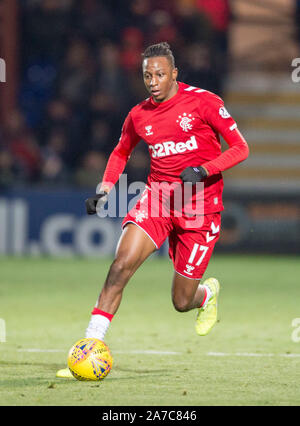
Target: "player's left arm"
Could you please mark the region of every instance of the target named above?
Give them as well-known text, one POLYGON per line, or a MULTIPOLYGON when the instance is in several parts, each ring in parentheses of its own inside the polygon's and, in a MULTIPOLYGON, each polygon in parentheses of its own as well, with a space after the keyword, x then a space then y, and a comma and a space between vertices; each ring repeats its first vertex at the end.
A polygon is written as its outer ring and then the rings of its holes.
POLYGON ((207 171, 209 176, 212 175, 217 174, 233 167, 243 161, 246 160, 249 154, 249 148, 247 143, 240 131, 236 128, 229 132, 220 132, 222 136, 226 142, 228 144, 229 148, 223 152, 216 158, 201 165, 207 171))
POLYGON ((218 133, 222 135, 229 147, 229 148, 220 154, 219 156, 196 167, 189 167, 182 172, 181 179, 185 182, 189 182, 194 183, 202 181, 207 177, 217 174, 233 167, 246 159, 249 154, 249 148, 245 139, 237 127, 236 123, 227 111, 222 100, 216 96, 213 102, 207 103, 205 114, 207 123, 218 133))

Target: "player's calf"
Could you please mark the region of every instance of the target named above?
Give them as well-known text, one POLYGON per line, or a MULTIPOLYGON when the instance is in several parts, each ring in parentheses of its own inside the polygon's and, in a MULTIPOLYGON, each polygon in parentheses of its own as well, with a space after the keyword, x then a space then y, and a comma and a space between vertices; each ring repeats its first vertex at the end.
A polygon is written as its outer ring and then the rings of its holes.
POLYGON ((173 280, 172 291, 172 301, 175 309, 179 312, 186 312, 192 309, 199 308, 201 305, 205 295, 205 290, 204 292, 203 286, 199 286, 200 279, 191 279, 184 276, 176 272, 175 272, 173 280))

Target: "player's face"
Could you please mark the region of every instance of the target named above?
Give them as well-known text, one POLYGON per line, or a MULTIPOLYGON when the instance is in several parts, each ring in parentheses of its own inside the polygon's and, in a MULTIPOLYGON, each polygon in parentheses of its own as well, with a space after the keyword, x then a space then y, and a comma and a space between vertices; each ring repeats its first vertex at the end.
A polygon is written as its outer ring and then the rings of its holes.
POLYGON ((169 99, 174 96, 177 92, 178 88, 176 80, 179 71, 175 68, 173 68, 169 60, 165 57, 153 57, 144 59, 143 64, 143 73, 144 83, 147 89, 153 98, 157 102, 163 102, 169 99))

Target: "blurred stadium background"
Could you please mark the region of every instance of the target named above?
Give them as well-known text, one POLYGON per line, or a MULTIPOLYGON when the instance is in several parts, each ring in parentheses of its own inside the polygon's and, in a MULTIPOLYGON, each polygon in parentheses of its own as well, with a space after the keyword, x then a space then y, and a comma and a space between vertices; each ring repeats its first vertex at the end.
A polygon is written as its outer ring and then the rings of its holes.
MULTIPOLYGON (((231 0, 109 0, 0 0, 0 56, 6 62, 6 81, 0 84, 0 255, 85 255, 107 256, 113 254, 120 231, 120 219, 102 219, 86 217, 83 202, 87 194, 93 194, 103 172, 109 155, 119 136, 122 123, 129 109, 146 97, 141 74, 141 52, 147 45, 161 41, 168 41, 175 54, 182 81, 214 92, 222 96, 250 146, 250 157, 246 162, 225 173, 223 233, 216 252, 235 252, 300 253, 300 84, 292 81, 292 59, 300 56, 300 2, 292 0, 231 0)), ((134 152, 126 169, 128 182, 145 181, 148 171, 149 159, 146 147, 142 142, 134 152)))

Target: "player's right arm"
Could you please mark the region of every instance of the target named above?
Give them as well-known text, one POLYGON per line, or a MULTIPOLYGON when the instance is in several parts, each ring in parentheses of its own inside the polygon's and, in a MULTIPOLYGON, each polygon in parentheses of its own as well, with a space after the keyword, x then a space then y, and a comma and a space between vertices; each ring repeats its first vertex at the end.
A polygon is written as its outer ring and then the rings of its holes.
POLYGON ((85 202, 87 214, 96 214, 97 203, 99 208, 106 203, 108 194, 114 185, 115 185, 123 171, 130 157, 132 151, 139 141, 141 139, 135 131, 134 125, 132 120, 131 111, 127 116, 122 127, 121 135, 118 143, 112 152, 108 160, 104 173, 100 188, 100 192, 93 197, 88 198, 85 202))

